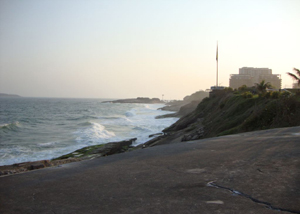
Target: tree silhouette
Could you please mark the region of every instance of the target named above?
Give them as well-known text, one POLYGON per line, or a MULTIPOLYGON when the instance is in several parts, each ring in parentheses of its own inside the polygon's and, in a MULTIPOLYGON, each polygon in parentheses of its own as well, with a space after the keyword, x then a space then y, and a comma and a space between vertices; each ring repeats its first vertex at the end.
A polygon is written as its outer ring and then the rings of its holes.
POLYGON ((292 73, 288 72, 286 73, 293 78, 293 79, 297 81, 298 86, 300 86, 300 70, 296 68, 292 69, 295 71, 296 75, 292 73))
POLYGON ((267 87, 268 89, 272 87, 272 86, 269 82, 265 82, 265 80, 263 80, 259 83, 255 83, 255 86, 258 91, 262 93, 266 92, 267 87))

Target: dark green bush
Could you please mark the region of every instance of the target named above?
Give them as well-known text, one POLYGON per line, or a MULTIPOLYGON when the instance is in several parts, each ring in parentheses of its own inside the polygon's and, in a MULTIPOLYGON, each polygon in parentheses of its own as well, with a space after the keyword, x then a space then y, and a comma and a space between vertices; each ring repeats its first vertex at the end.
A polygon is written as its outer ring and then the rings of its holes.
POLYGON ((266 98, 270 98, 271 96, 271 92, 267 92, 261 95, 266 98))
POLYGON ((224 90, 227 92, 232 92, 234 90, 230 87, 226 87, 224 90))
POLYGON ((271 98, 275 99, 279 98, 280 92, 276 91, 272 91, 274 92, 271 92, 271 98))
POLYGON ((243 93, 242 96, 242 97, 247 98, 252 98, 253 96, 253 94, 251 92, 247 91, 243 93))
POLYGON ((239 91, 244 92, 242 91, 246 91, 248 87, 245 85, 243 85, 239 87, 238 90, 239 91))
POLYGON ((286 98, 292 95, 291 94, 291 93, 287 91, 284 91, 280 93, 279 96, 281 98, 286 98))

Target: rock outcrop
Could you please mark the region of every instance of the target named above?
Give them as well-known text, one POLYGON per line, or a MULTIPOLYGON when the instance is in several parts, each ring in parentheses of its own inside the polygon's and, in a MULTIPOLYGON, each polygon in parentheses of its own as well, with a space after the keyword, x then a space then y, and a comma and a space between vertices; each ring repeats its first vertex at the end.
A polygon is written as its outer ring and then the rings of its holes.
POLYGON ((204 134, 204 127, 200 127, 200 128, 193 132, 185 135, 183 137, 181 140, 182 141, 188 141, 197 140, 203 138, 204 134))
POLYGON ((27 162, 19 163, 11 165, 0 166, 0 176, 10 175, 24 172, 34 170, 43 168, 47 167, 51 167, 58 166, 64 164, 73 162, 80 161, 80 159, 72 158, 68 159, 62 160, 44 160, 31 162, 27 162))
POLYGON ((80 149, 68 154, 59 157, 53 160, 60 160, 72 158, 88 159, 91 158, 110 155, 124 152, 131 148, 132 143, 138 139, 136 138, 131 138, 133 139, 116 142, 112 142, 105 144, 90 146, 80 149))
POLYGON ((14 174, 34 170, 43 168, 48 167, 52 167, 57 166, 68 163, 75 162, 87 159, 98 157, 111 155, 128 151, 128 150, 133 149, 131 145, 137 138, 133 138, 131 139, 118 142, 113 142, 105 144, 85 147, 68 154, 59 157, 52 160, 44 160, 32 162, 27 162, 4 166, 0 166, 0 176, 14 174))

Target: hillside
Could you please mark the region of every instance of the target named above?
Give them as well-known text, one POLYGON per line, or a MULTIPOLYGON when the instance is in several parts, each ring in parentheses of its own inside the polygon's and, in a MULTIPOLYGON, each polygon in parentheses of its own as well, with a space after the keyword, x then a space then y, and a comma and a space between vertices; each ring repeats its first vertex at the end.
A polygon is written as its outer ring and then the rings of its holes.
MULTIPOLYGON (((171 101, 173 102, 166 103, 166 106, 160 109, 163 109, 161 110, 174 111, 180 111, 181 107, 182 107, 193 102, 193 103, 197 102, 197 104, 205 98, 209 96, 209 92, 203 91, 201 90, 187 96, 185 96, 183 100, 171 101)), ((175 116, 182 116, 186 114, 179 113, 179 114, 175 116)), ((193 105, 193 111, 196 107, 196 105, 193 105)))
POLYGON ((181 117, 178 121, 169 127, 163 130, 165 135, 154 140, 149 145, 153 145, 200 139, 244 132, 268 129, 295 126, 300 126, 300 96, 295 94, 291 94, 287 92, 268 92, 264 94, 256 95, 252 95, 250 92, 225 90, 211 97, 203 99, 199 104, 195 110, 185 116, 181 117))

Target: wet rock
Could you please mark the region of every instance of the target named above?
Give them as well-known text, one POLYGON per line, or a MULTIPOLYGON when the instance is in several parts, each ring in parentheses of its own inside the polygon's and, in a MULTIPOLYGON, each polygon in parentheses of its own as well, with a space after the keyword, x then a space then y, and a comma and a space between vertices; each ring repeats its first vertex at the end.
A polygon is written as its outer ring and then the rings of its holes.
POLYGON ((32 163, 31 165, 26 168, 29 170, 31 170, 43 168, 45 167, 43 163, 39 162, 35 162, 37 163, 32 163))
POLYGON ((90 154, 101 154, 101 156, 110 155, 123 152, 127 150, 131 146, 133 142, 137 140, 137 138, 131 138, 133 139, 118 142, 114 142, 108 143, 103 146, 91 151, 90 154))
POLYGON ((28 171, 33 170, 62 165, 68 163, 80 161, 85 159, 89 159, 93 157, 98 157, 110 155, 127 151, 129 148, 130 150, 132 143, 138 138, 131 138, 133 139, 117 142, 112 142, 107 144, 101 145, 91 146, 80 149, 68 154, 52 160, 44 160, 32 162, 24 162, 11 165, 0 166, 0 176, 10 175, 14 174, 28 171))
POLYGON ((158 136, 148 141, 143 144, 141 144, 135 147, 137 149, 149 147, 155 146, 159 141, 160 140, 166 137, 163 135, 159 135, 161 136, 158 136))
POLYGON ((156 136, 159 136, 164 134, 162 133, 155 133, 157 134, 153 134, 149 135, 149 138, 156 136))
POLYGON ((137 140, 137 138, 133 138, 131 139, 118 142, 111 142, 106 144, 90 146, 86 147, 83 148, 57 158, 54 160, 60 160, 72 158, 76 158, 80 160, 84 159, 88 159, 92 156, 93 157, 97 157, 110 155, 124 152, 131 148, 132 143, 137 140))

